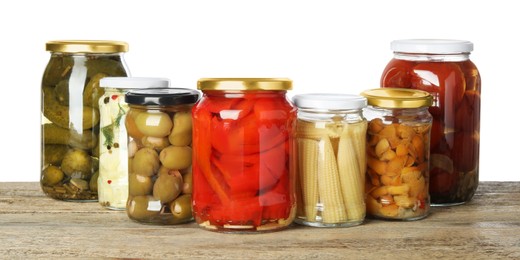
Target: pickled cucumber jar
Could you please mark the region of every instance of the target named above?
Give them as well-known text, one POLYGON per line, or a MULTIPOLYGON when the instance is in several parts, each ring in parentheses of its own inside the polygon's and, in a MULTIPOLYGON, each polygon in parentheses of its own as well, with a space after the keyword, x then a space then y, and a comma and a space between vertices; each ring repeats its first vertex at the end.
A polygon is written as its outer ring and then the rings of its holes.
POLYGON ((294 220, 296 210, 295 189, 294 131, 296 116, 296 110, 286 97, 286 92, 292 88, 292 81, 285 79, 263 78, 209 78, 198 80, 198 87, 203 93, 203 97, 193 109, 193 145, 194 149, 193 168, 193 206, 195 221, 203 228, 214 231, 247 233, 279 230, 288 226, 294 220))
POLYGON ((131 77, 105 77, 100 80, 100 87, 104 88, 104 94, 99 98, 100 119, 99 154, 98 200, 101 205, 108 209, 117 210, 125 210, 128 196, 128 164, 127 133, 124 125, 126 114, 128 110, 128 105, 125 101, 125 94, 130 90, 137 89, 160 88, 169 88, 169 79, 162 80, 155 78, 131 77))
POLYGON ((52 41, 46 43, 46 49, 52 53, 44 73, 42 81, 41 98, 42 102, 41 111, 41 169, 42 169, 40 182, 42 189, 46 195, 55 199, 74 201, 98 201, 97 191, 98 161, 99 152, 98 141, 100 128, 99 124, 100 118, 98 99, 103 95, 104 91, 99 85, 99 79, 108 76, 128 76, 129 73, 124 60, 124 53, 128 50, 128 46, 125 42, 109 41, 52 41))
POLYGON ((432 122, 432 115, 427 111, 432 102, 432 97, 428 92, 417 90, 395 88, 389 89, 380 88, 365 91, 360 94, 368 99, 368 106, 364 111, 364 116, 368 119, 367 142, 366 201, 367 215, 377 218, 396 220, 416 220, 424 218, 429 214, 430 206, 429 188, 430 138, 430 133, 432 122))
POLYGON ((429 92, 433 97, 433 105, 428 109, 434 118, 431 133, 430 190, 432 205, 453 205, 462 204, 472 199, 478 185, 479 175, 480 112, 481 79, 479 71, 469 57, 473 47, 473 42, 457 40, 420 39, 418 40, 399 40, 391 42, 391 48, 394 52, 394 56, 383 71, 381 79, 381 87, 418 89, 429 92))
MULTIPOLYGON (((129 106, 125 122, 128 138, 128 198, 126 210, 128 217, 136 222, 167 225, 184 223, 193 220, 191 203, 192 197, 192 124, 191 108, 198 100, 199 94, 196 90, 175 88, 162 89, 131 90, 124 97, 129 106)), ((157 79, 153 85, 164 85, 169 84, 167 80, 157 79)))
POLYGON ((316 227, 347 227, 361 224, 364 220, 366 212, 365 199, 365 181, 366 159, 365 151, 366 141, 367 120, 362 116, 362 110, 367 104, 366 98, 358 95, 336 94, 304 94, 294 96, 293 100, 298 109, 298 118, 296 126, 296 133, 298 172, 297 176, 298 182, 297 190, 298 202, 296 223, 316 227))

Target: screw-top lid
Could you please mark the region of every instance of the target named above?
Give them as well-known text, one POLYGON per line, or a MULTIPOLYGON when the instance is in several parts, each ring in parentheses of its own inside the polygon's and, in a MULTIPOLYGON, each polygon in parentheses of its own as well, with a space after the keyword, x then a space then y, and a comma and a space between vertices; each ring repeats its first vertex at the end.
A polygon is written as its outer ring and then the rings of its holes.
POLYGON ((432 96, 428 92, 420 90, 409 89, 399 88, 380 88, 378 89, 373 89, 364 91, 360 94, 368 99, 368 105, 385 108, 411 108, 428 107, 432 105, 432 96))
POLYGON ((125 97, 125 101, 129 104, 140 105, 154 105, 161 106, 178 105, 193 104, 197 102, 199 98, 199 92, 195 90, 183 88, 163 88, 161 89, 146 89, 132 90, 126 93, 125 97))
POLYGON ((169 79, 163 78, 141 77, 105 77, 100 80, 100 87, 108 88, 125 89, 138 89, 159 88, 169 88, 170 83, 169 79))
POLYGON ((293 96, 293 101, 298 108, 305 109, 311 109, 342 110, 356 110, 361 109, 367 106, 367 99, 364 97, 359 95, 343 94, 321 93, 311 93, 307 94, 302 94, 293 96))
POLYGON ((50 41, 46 43, 46 50, 51 52, 74 53, 111 53, 128 52, 128 45, 126 42, 118 41, 94 40, 64 40, 62 41, 50 41))
POLYGON ((394 52, 411 53, 439 54, 447 54, 468 53, 473 51, 473 43, 469 41, 462 40, 440 39, 408 39, 404 40, 395 40, 391 42, 391 48, 394 52))
POLYGON ((205 91, 206 90, 292 90, 292 81, 286 78, 204 78, 199 80, 197 85, 199 90, 205 91))

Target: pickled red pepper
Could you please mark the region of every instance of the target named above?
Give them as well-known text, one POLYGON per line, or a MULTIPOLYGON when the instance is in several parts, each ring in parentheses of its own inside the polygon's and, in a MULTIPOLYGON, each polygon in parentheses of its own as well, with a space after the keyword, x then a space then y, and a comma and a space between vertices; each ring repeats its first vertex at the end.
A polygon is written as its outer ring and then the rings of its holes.
POLYGON ((197 222, 208 229, 267 230, 290 218, 294 211, 295 201, 291 184, 290 160, 291 138, 295 116, 295 109, 287 103, 275 91, 246 91, 235 94, 238 97, 230 98, 212 91, 193 109, 194 126, 193 135, 193 143, 195 150, 193 159, 194 187, 193 207, 197 222))

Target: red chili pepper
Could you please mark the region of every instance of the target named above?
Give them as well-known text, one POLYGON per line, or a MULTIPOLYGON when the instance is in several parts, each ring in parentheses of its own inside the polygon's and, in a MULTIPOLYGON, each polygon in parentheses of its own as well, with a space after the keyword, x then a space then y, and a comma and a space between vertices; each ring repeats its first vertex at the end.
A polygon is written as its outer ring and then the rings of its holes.
POLYGON ((111 98, 112 100, 116 100, 118 97, 118 95, 112 95, 111 98))

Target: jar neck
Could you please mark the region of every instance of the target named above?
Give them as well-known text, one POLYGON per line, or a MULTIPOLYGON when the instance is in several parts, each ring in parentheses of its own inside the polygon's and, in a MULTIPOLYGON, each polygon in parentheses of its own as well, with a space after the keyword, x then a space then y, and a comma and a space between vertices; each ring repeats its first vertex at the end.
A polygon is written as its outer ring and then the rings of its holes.
POLYGON ((298 118, 303 120, 314 121, 328 121, 332 120, 337 121, 339 118, 341 121, 354 122, 358 122, 364 120, 363 114, 361 109, 357 110, 329 110, 307 109, 299 108, 297 114, 298 112, 298 118))
POLYGON ((464 61, 469 60, 470 53, 466 53, 444 54, 437 54, 415 53, 394 52, 394 58, 397 59, 411 61, 417 61, 440 62, 453 62, 464 61))
POLYGON ((232 98, 285 98, 287 91, 283 90, 203 90, 203 95, 207 97, 232 98))
POLYGON ((368 107, 364 109, 363 115, 369 120, 373 120, 375 118, 383 118, 384 123, 395 123, 405 121, 414 121, 426 123, 432 121, 432 117, 428 110, 428 107, 410 108, 384 108, 372 106, 368 106, 368 107))

